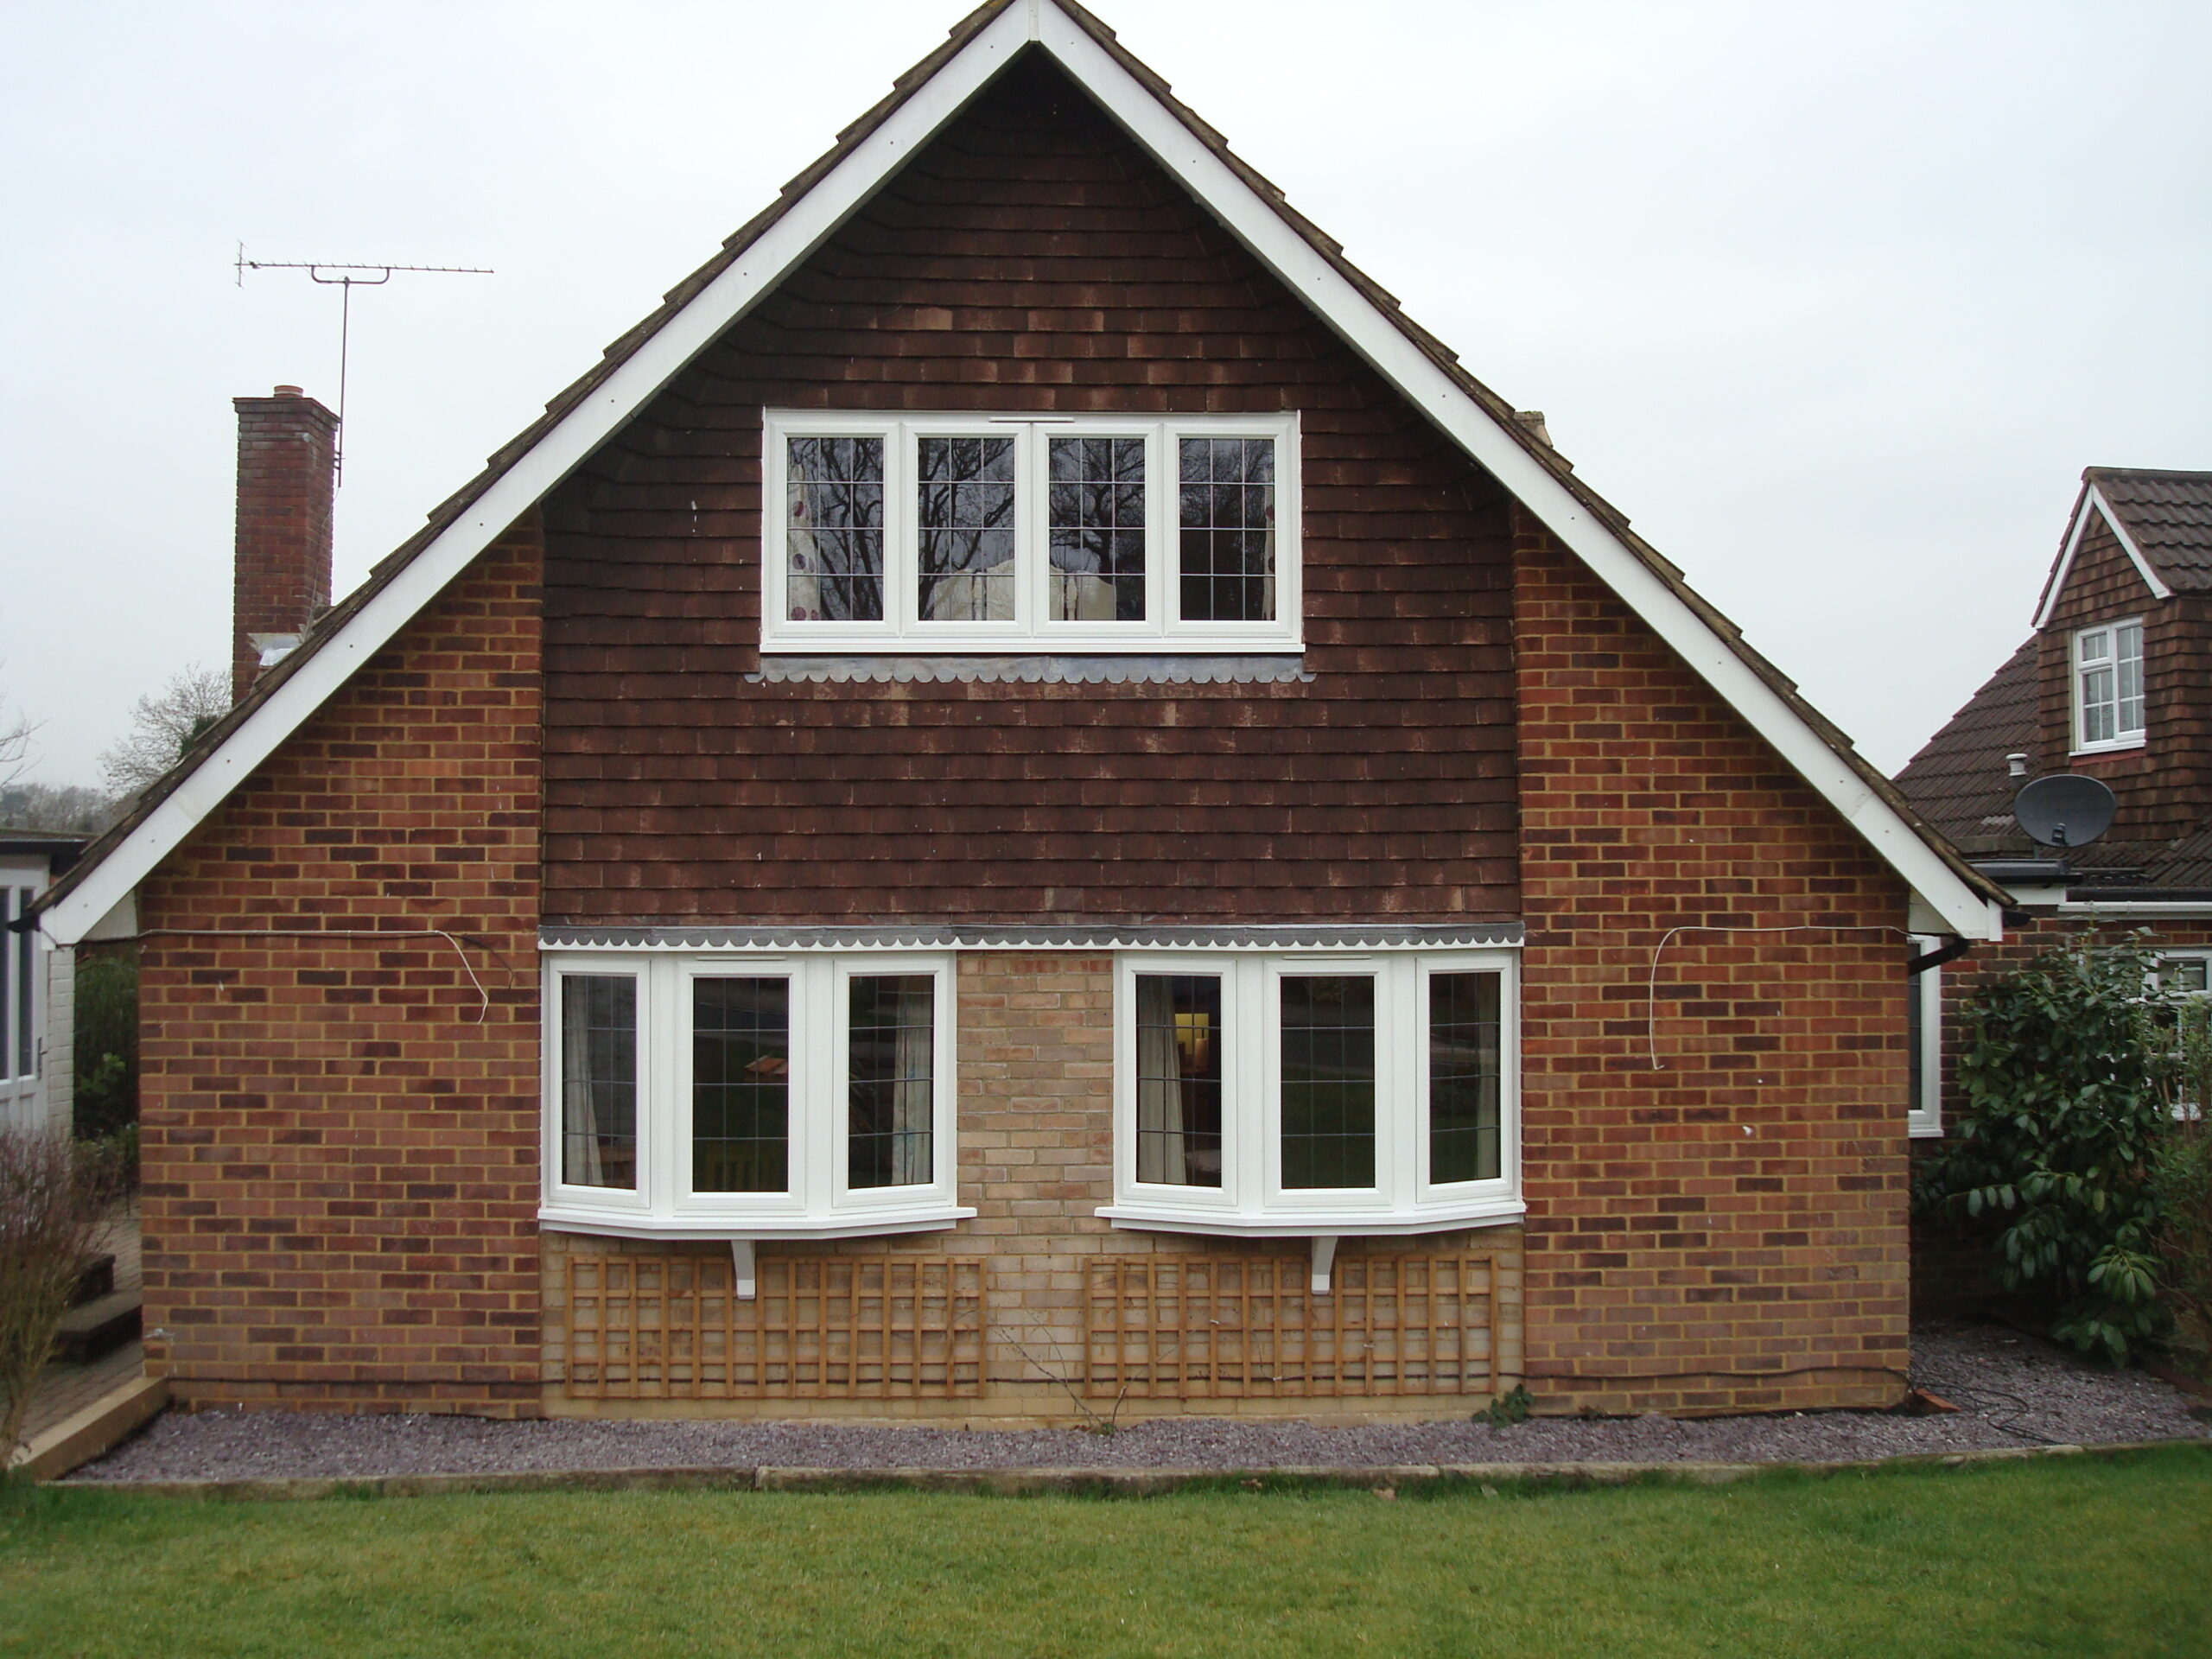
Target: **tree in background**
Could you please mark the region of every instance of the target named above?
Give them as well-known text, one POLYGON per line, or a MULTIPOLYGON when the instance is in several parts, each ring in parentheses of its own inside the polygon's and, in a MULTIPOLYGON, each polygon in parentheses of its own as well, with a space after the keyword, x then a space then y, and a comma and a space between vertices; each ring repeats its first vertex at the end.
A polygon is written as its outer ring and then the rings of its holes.
POLYGON ((33 782, 18 782, 0 785, 0 828, 67 834, 98 835, 119 817, 129 798, 99 789, 77 785, 55 785, 33 782))
POLYGON ((140 696, 135 708, 131 731, 99 756, 102 778, 112 791, 135 793, 154 783, 181 759, 194 741, 232 706, 228 673, 195 664, 176 673, 160 693, 140 696))

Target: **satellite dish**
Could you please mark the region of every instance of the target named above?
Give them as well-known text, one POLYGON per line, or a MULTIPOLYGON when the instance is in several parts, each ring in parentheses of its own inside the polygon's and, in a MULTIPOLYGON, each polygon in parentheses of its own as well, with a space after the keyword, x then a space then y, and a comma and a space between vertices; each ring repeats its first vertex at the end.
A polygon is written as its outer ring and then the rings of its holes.
POLYGON ((2073 774, 2058 774, 2041 778, 2025 785, 2016 797, 2014 816, 2021 829, 2037 843, 2053 848, 2082 847, 2094 842, 2110 828, 2117 809, 2113 790, 2095 778, 2073 774))

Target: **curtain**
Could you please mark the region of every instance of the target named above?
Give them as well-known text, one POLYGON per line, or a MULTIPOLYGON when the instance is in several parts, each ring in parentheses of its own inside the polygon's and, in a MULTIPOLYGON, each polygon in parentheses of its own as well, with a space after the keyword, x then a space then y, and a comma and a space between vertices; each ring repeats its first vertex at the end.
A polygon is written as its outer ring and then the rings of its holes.
POLYGON ((594 1110, 590 1021, 588 1012, 589 978, 566 975, 563 979, 563 1166, 560 1178, 568 1185, 606 1185, 601 1155, 601 1142, 594 1110))
POLYGON ((1173 980, 1165 976, 1137 976, 1137 1059, 1138 1179, 1141 1182, 1189 1185, 1180 1048, 1178 1038, 1173 980))

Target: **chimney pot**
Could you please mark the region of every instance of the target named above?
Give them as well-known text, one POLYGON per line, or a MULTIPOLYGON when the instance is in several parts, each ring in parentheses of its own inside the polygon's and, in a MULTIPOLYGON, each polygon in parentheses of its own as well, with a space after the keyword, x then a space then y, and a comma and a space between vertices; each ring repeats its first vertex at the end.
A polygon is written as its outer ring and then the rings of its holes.
POLYGON ((238 433, 233 605, 233 701, 243 698, 258 674, 304 634, 313 617, 328 606, 331 590, 336 416, 296 385, 278 385, 270 397, 235 398, 238 433))
POLYGON ((2008 775, 2013 778, 2023 778, 2028 774, 2028 757, 2024 752, 2007 754, 2008 775))
POLYGON ((273 390, 272 396, 283 397, 299 397, 304 395, 302 388, 296 385, 279 384, 273 390))

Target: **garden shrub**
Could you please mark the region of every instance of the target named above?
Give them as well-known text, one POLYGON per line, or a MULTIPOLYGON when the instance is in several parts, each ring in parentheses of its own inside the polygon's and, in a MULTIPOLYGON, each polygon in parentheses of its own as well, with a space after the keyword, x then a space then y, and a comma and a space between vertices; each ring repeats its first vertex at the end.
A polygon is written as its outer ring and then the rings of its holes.
POLYGON ((81 955, 75 975, 74 1005, 74 1133, 84 1140, 108 1140, 137 1123, 138 1116, 138 966, 135 947, 106 949, 81 955))

